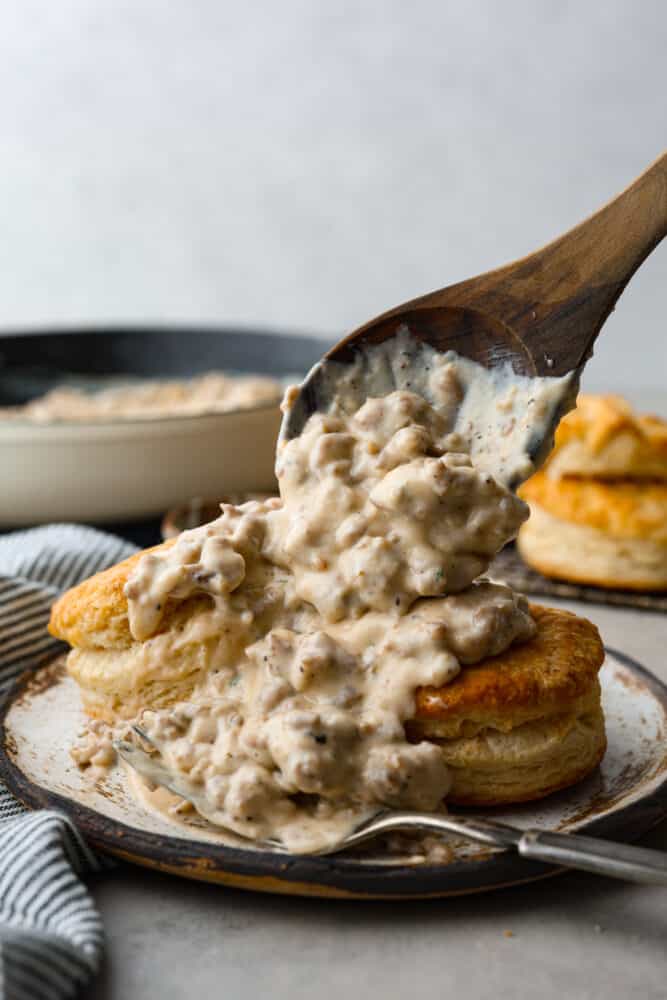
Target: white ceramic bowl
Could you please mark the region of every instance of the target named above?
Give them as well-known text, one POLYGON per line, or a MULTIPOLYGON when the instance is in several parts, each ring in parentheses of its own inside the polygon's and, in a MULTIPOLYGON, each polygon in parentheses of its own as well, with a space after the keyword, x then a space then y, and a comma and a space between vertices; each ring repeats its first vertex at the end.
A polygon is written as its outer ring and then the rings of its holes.
MULTIPOLYGON (((44 424, 0 420, 0 461, 3 483, 0 493, 0 526, 11 527, 61 520, 100 523, 138 519, 157 515, 193 496, 214 496, 232 492, 275 491, 274 450, 281 417, 277 403, 249 409, 209 414, 82 423, 67 422, 44 424)), ((93 349, 94 374, 191 375, 208 368, 262 373, 282 377, 303 374, 327 347, 318 339, 233 331, 138 331, 132 334, 125 330, 0 338, 0 382, 8 377, 44 387, 57 381, 53 360, 55 351, 60 372, 71 370, 76 362, 78 375, 90 370, 88 351, 93 349), (172 352, 155 353, 155 343, 167 339, 172 352), (204 340, 205 351, 191 351, 194 335, 204 340), (112 358, 114 337, 123 349, 112 358), (147 359, 146 337, 153 345, 147 359), (21 368, 20 357, 30 361, 21 368), (75 345, 75 337, 88 339, 75 345)))

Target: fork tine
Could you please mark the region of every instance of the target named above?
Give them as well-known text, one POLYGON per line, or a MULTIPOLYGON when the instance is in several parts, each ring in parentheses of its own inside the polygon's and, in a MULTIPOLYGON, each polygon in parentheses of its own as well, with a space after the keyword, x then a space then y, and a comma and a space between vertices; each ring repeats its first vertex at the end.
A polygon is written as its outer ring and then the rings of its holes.
MULTIPOLYGON (((141 776, 170 791, 192 804, 200 815, 214 826, 220 827, 245 840, 252 840, 240 832, 215 821, 203 804, 200 797, 184 778, 172 774, 160 760, 150 755, 139 746, 126 740, 118 739, 113 742, 113 747, 121 758, 141 776)), ((257 846, 285 852, 285 845, 276 838, 268 837, 258 841, 253 841, 257 846)), ((143 739, 143 731, 140 727, 132 725, 132 729, 143 739)), ((150 738, 149 744, 157 746, 150 738)))
POLYGON ((132 731, 150 746, 151 746, 159 750, 159 744, 141 727, 137 724, 133 723, 131 726, 132 731))

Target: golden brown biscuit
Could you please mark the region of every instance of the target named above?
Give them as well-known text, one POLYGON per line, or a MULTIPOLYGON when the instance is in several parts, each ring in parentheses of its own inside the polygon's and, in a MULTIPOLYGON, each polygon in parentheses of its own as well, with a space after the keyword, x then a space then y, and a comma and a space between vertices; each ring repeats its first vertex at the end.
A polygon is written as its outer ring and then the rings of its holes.
POLYGON ((212 616, 203 608, 192 617, 183 604, 173 619, 173 628, 142 642, 133 642, 124 648, 74 647, 67 657, 67 669, 79 686, 84 707, 90 716, 112 723, 119 719, 134 718, 143 707, 160 708, 188 698, 197 683, 207 675, 213 663, 240 656, 247 636, 221 635, 212 616), (207 630, 207 618, 211 626, 207 630))
POLYGON ((578 398, 576 408, 561 421, 555 436, 555 447, 545 467, 552 478, 559 478, 565 476, 589 477, 602 479, 622 477, 667 481, 667 421, 654 416, 641 416, 635 413, 627 402, 620 396, 598 396, 582 394, 578 398))
POLYGON ((425 732, 430 732, 429 725, 433 722, 436 734, 450 737, 469 736, 488 726, 509 730, 528 721, 570 710, 576 700, 589 694, 595 685, 604 654, 598 631, 590 621, 563 610, 531 604, 531 612, 538 630, 532 639, 479 664, 464 668, 452 682, 441 688, 421 688, 417 694, 416 717, 425 732))
POLYGON ((542 471, 523 484, 519 492, 530 505, 531 515, 520 531, 517 543, 520 552, 526 563, 545 575, 570 581, 610 588, 645 590, 667 590, 667 483, 630 481, 603 481, 571 478, 555 480, 542 471))
POLYGON ((524 483, 518 493, 530 506, 531 516, 519 533, 518 548, 526 563, 547 576, 609 588, 645 590, 667 590, 667 422, 656 417, 636 415, 622 397, 581 395, 576 409, 562 420, 557 431, 555 448, 543 470, 524 483))
MULTIPOLYGON (((128 608, 124 588, 131 573, 139 561, 146 553, 163 551, 175 544, 175 539, 171 539, 155 547, 136 553, 127 559, 87 579, 61 596, 52 608, 49 625, 51 634, 75 647, 86 649, 127 649, 133 642, 128 623, 128 608)), ((166 631, 171 625, 169 611, 174 612, 175 606, 165 613, 160 631, 166 631)))
POLYGON ((525 562, 546 576, 573 582, 606 588, 645 591, 667 591, 667 543, 647 538, 619 538, 590 527, 557 518, 533 502, 530 519, 522 529, 516 544, 525 562))
POLYGON ((534 799, 570 785, 584 777, 601 761, 606 745, 597 674, 605 654, 596 628, 588 621, 561 610, 531 606, 538 628, 535 638, 479 665, 465 668, 453 682, 440 689, 423 689, 418 692, 416 718, 407 729, 412 740, 426 739, 439 743, 452 773, 453 785, 447 800, 455 804, 497 805, 534 799))
POLYGON ((446 801, 454 805, 497 806, 534 800, 570 786, 585 778, 601 761, 607 748, 603 714, 599 704, 588 712, 577 715, 572 713, 524 725, 507 734, 491 730, 472 739, 442 742, 442 751, 452 775, 452 785, 446 801))
POLYGON ((519 494, 532 507, 537 506, 560 520, 581 525, 620 539, 649 539, 656 542, 667 543, 667 483, 640 483, 628 480, 605 482, 592 479, 578 479, 572 478, 555 480, 542 471, 537 473, 520 487, 519 494))
POLYGON ((208 614, 211 603, 207 595, 196 595, 182 602, 169 602, 156 634, 145 642, 137 642, 131 635, 128 620, 128 605, 124 587, 137 562, 147 552, 163 551, 175 543, 173 539, 137 554, 84 581, 61 596, 52 608, 49 629, 53 635, 68 642, 73 648, 67 659, 68 671, 80 687, 84 708, 89 715, 111 723, 120 718, 133 718, 142 707, 162 707, 187 698, 215 659, 240 655, 245 636, 221 635, 213 617, 208 614))
MULTIPOLYGON (((110 722, 123 718, 132 718, 143 707, 163 707, 188 697, 197 683, 207 674, 213 665, 232 664, 242 659, 244 649, 251 641, 252 622, 235 630, 221 629, 208 594, 196 594, 182 601, 167 601, 159 626, 151 637, 141 642, 133 639, 128 622, 128 603, 123 589, 144 551, 84 581, 65 593, 53 606, 49 626, 50 633, 73 646, 66 665, 80 688, 84 706, 89 715, 110 722)), ((270 591, 271 576, 282 571, 267 564, 258 584, 270 591)), ((146 551, 162 551, 174 544, 174 539, 146 551)), ((266 599, 263 612, 270 616, 272 604, 266 599)), ((255 623, 261 627, 262 619, 258 612, 255 623)))

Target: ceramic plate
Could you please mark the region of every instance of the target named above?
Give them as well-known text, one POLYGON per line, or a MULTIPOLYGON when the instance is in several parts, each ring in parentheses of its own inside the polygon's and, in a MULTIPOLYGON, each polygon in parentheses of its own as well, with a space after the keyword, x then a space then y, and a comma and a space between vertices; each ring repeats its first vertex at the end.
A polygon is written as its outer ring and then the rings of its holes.
MULTIPOLYGON (((247 843, 231 840, 202 825, 178 824, 136 802, 126 790, 124 772, 117 768, 105 780, 94 783, 71 762, 68 750, 84 719, 76 686, 65 672, 62 657, 19 682, 0 712, 0 773, 14 793, 30 807, 57 807, 72 817, 92 845, 99 850, 139 864, 187 877, 253 890, 324 897, 389 898, 434 897, 481 891, 552 875, 557 869, 521 859, 514 854, 452 841, 449 863, 429 864, 415 856, 391 857, 377 853, 327 858, 294 857, 248 847, 247 843)), ((536 826, 553 830, 574 830, 631 842, 667 815, 667 688, 647 671, 622 654, 609 650, 601 674, 609 747, 600 769, 574 788, 526 806, 493 811, 494 817, 521 827, 536 826)))

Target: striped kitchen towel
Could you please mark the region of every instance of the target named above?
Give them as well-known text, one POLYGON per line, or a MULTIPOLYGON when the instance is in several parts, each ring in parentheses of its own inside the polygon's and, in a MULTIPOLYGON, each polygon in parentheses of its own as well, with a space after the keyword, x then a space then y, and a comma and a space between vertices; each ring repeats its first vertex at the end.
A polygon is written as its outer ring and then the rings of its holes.
MULTIPOLYGON (((53 811, 27 812, 0 781, 0 999, 9 1000, 56 1000, 73 996, 94 976, 102 954, 102 926, 92 899, 80 877, 102 866, 66 815, 53 811)), ((53 525, 0 536, 0 698, 5 696, 14 678, 56 654, 63 645, 45 631, 51 605, 58 594, 96 572, 130 555, 136 549, 120 539, 79 525, 53 525)))

